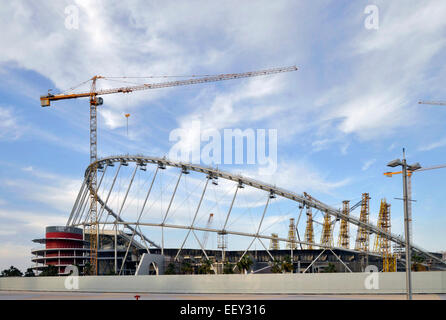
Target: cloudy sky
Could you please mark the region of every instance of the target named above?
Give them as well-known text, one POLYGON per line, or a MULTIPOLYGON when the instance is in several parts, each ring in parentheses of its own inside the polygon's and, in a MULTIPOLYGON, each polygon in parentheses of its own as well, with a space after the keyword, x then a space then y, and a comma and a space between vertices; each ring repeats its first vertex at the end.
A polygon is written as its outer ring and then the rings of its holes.
MULTIPOLYGON (((402 234, 402 202, 393 198, 402 196, 401 177, 385 178, 386 162, 402 156, 402 147, 406 148, 409 162, 419 162, 426 167, 446 163, 446 108, 419 104, 418 100, 446 100, 445 81, 446 2, 440 0, 358 1, 126 1, 24 1, 3 3, 0 9, 0 76, 0 269, 13 264, 23 269, 30 265, 32 239, 43 236, 45 226, 65 224, 89 161, 89 117, 87 100, 72 100, 54 103, 50 108, 40 108, 39 96, 51 89, 53 93, 64 92, 96 75, 111 77, 140 77, 174 75, 197 75, 242 72, 296 64, 298 71, 271 76, 137 92, 126 95, 107 95, 99 111, 98 156, 132 153, 160 156, 168 155, 173 143, 168 138, 173 129, 193 130, 193 124, 200 120, 202 127, 223 133, 223 129, 277 129, 277 170, 275 175, 259 176, 256 165, 224 165, 225 170, 244 173, 299 193, 306 191, 328 204, 339 207, 343 200, 359 201, 362 192, 370 192, 372 218, 377 216, 380 199, 385 198, 392 204, 392 232, 402 234), (368 29, 369 13, 365 8, 373 4, 379 11, 379 26, 368 29), (130 112, 128 135, 124 116, 130 112), (73 12, 78 12, 78 22, 71 20, 73 12)), ((444 196, 445 169, 416 173, 413 178, 413 195, 414 243, 434 251, 446 250, 444 196)), ((136 82, 160 82, 166 78, 112 79, 99 82, 99 87, 117 87, 136 82)), ((75 90, 89 91, 88 83, 75 90)))

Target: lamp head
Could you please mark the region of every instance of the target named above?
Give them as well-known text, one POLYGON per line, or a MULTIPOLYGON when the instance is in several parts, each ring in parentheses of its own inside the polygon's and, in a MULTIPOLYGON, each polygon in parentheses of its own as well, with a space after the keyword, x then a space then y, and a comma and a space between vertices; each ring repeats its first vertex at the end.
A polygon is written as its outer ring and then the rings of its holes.
POLYGON ((392 161, 391 161, 386 165, 390 167, 395 167, 403 165, 402 164, 402 163, 400 159, 396 159, 392 161))
POLYGON ((418 162, 412 165, 408 166, 408 168, 410 171, 414 171, 422 168, 420 164, 418 162))

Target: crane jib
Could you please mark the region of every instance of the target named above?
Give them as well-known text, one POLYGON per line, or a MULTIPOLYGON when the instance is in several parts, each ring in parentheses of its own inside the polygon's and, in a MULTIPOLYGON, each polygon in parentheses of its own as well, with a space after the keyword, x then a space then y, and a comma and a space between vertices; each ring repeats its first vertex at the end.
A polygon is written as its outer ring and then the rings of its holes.
MULTIPOLYGON (((297 71, 299 69, 295 66, 289 66, 291 67, 276 68, 242 73, 224 74, 214 76, 199 78, 195 78, 177 81, 173 81, 138 85, 136 86, 124 87, 100 90, 75 94, 65 94, 41 96, 40 98, 42 107, 48 107, 52 101, 89 97, 93 94, 96 95, 101 95, 117 93, 130 93, 134 91, 149 89, 156 89, 170 87, 204 83, 235 79, 260 76, 285 72, 297 71)), ((103 78, 105 77, 96 76, 96 79, 103 78)))

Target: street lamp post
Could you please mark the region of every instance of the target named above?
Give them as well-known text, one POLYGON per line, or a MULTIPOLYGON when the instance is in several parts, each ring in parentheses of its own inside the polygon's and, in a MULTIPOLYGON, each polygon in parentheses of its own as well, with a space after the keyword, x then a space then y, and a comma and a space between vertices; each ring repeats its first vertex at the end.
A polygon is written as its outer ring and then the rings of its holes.
POLYGON ((397 159, 389 162, 387 166, 391 167, 402 166, 403 180, 403 189, 404 211, 404 217, 405 241, 406 275, 406 294, 408 300, 412 300, 412 292, 411 269, 411 258, 410 235, 410 224, 408 212, 409 212, 409 201, 412 199, 408 199, 407 170, 409 170, 412 172, 421 168, 420 164, 416 163, 412 165, 407 165, 405 157, 405 151, 403 148, 403 160, 397 159))

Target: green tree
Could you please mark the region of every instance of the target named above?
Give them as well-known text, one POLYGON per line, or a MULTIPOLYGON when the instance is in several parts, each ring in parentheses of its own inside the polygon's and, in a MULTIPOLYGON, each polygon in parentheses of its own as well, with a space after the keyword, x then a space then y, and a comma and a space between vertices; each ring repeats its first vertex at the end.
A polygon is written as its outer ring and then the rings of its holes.
POLYGON ((52 265, 48 265, 40 274, 39 276, 57 276, 58 274, 58 269, 57 267, 52 265))
POLYGON ((246 273, 248 272, 250 268, 253 263, 253 261, 250 256, 245 255, 237 264, 237 267, 241 273, 246 273))
POLYGON ((13 266, 12 266, 8 269, 6 269, 2 271, 1 276, 4 277, 19 277, 23 276, 23 274, 20 270, 13 266))
POLYGON ((274 273, 281 273, 282 271, 281 261, 276 259, 274 259, 271 266, 271 272, 274 273))
POLYGON ((234 266, 235 265, 228 262, 227 261, 224 265, 223 272, 225 274, 234 274, 233 268, 234 266))
POLYGON ((325 268, 324 268, 323 272, 326 273, 336 273, 337 271, 335 265, 333 263, 329 263, 327 267, 325 268))
POLYGON ((176 274, 176 267, 174 263, 169 263, 169 264, 166 269, 164 273, 166 275, 172 275, 176 274))
POLYGON ((198 269, 198 273, 201 274, 209 274, 213 273, 212 266, 212 261, 208 259, 203 259, 198 269))
POLYGON ((282 264, 281 266, 282 272, 292 272, 293 270, 293 264, 290 256, 286 256, 282 262, 282 264))
POLYGON ((27 277, 35 277, 35 274, 32 268, 28 268, 25 273, 24 276, 27 277))
POLYGON ((183 263, 181 265, 181 270, 183 274, 193 274, 194 272, 194 270, 192 266, 189 262, 184 262, 183 260, 183 263))
POLYGON ((85 263, 83 270, 83 275, 92 275, 93 272, 92 267, 89 261, 85 263))
POLYGON ((427 270, 426 266, 422 265, 425 260, 425 258, 414 253, 412 257, 412 261, 413 261, 411 269, 413 271, 425 271, 427 270))

